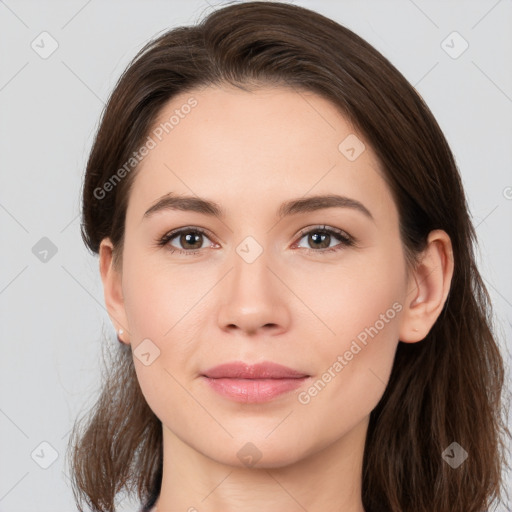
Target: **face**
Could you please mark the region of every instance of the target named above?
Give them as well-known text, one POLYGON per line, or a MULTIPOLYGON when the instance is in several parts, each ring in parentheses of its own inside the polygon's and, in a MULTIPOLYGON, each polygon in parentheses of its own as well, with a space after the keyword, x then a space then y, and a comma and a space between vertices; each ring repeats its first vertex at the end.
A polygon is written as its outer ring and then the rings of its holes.
POLYGON ((238 451, 249 442, 256 446, 268 467, 294 463, 343 439, 357 426, 365 422, 385 390, 399 338, 402 308, 408 293, 407 270, 400 236, 397 209, 372 149, 330 102, 311 92, 299 92, 286 88, 262 88, 252 93, 225 87, 206 88, 174 97, 162 111, 150 134, 154 141, 136 173, 127 209, 121 281, 123 298, 122 315, 128 329, 138 381, 148 404, 164 425, 164 436, 173 437, 212 459, 232 465, 243 465, 238 451), (307 377, 269 380, 209 379, 203 375, 214 366, 231 362, 257 363, 272 362, 292 369, 307 377), (151 208, 166 194, 203 199, 218 204, 217 215, 184 207, 151 208), (314 196, 341 196, 337 201, 303 201, 314 196), (167 133, 161 127, 178 109, 180 113, 167 133))

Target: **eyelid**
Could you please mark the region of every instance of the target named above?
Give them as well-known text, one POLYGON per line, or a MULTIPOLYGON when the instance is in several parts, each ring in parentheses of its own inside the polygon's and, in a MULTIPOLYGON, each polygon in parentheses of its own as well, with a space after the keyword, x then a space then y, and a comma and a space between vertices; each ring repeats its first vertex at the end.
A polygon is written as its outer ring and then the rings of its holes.
POLYGON ((337 234, 338 236, 346 238, 355 242, 356 240, 354 237, 344 230, 327 225, 324 224, 320 225, 315 225, 304 228, 296 235, 301 238, 305 235, 311 232, 316 230, 321 231, 331 232, 337 234))

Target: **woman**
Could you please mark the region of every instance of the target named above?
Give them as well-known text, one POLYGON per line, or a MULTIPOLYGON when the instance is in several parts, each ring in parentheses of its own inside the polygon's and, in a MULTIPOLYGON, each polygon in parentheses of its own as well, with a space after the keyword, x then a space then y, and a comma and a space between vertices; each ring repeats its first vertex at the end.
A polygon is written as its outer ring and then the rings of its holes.
POLYGON ((137 492, 144 512, 248 510, 378 512, 481 512, 501 497, 504 436, 510 434, 500 413, 504 366, 492 331, 489 299, 473 257, 474 232, 456 164, 440 128, 417 92, 381 54, 351 31, 308 9, 283 3, 249 2, 218 9, 196 26, 173 29, 145 46, 125 71, 108 102, 87 165, 83 193, 83 239, 98 256, 106 306, 121 343, 101 395, 82 429, 76 424, 70 454, 75 497, 95 510, 112 511, 115 497, 123 490, 137 492))

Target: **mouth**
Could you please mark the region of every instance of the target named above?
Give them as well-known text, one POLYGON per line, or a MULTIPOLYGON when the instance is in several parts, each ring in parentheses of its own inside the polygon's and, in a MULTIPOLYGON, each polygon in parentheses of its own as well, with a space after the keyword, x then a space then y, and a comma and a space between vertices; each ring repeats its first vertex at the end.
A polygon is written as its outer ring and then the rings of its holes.
POLYGON ((238 361, 220 365, 206 370, 201 376, 214 391, 223 396, 237 402, 244 403, 260 403, 267 402, 283 394, 298 388, 310 379, 311 375, 271 362, 265 362, 252 365, 238 361))

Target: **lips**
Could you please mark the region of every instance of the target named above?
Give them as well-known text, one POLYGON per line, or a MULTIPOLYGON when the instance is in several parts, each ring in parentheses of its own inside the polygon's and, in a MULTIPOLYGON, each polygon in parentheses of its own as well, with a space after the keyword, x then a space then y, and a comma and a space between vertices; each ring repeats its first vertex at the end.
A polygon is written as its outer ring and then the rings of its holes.
POLYGON ((291 379, 308 377, 309 375, 273 362, 263 362, 252 365, 238 361, 223 364, 206 370, 203 375, 210 378, 218 379, 222 378, 243 379, 291 379))
POLYGON ((236 402, 251 404, 261 403, 270 401, 279 396, 296 389, 309 380, 310 376, 302 372, 271 362, 264 362, 252 365, 241 362, 231 362, 208 369, 201 376, 212 390, 224 397, 236 402))

